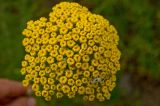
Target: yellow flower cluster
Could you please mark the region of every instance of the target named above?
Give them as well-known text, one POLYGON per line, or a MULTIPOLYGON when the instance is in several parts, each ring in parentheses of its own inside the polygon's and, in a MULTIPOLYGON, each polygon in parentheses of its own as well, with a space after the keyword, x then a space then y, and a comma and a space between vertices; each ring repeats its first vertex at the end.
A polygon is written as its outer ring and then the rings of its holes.
POLYGON ((53 11, 49 14, 49 18, 42 17, 38 20, 34 21, 32 20, 27 23, 27 28, 22 32, 25 37, 23 40, 23 45, 25 48, 26 54, 22 63, 21 75, 25 75, 25 79, 22 82, 24 86, 32 85, 32 89, 35 93, 36 96, 43 96, 46 101, 50 101, 52 97, 61 98, 66 95, 69 99, 79 95, 86 101, 92 101, 96 100, 103 101, 110 98, 111 92, 116 85, 116 74, 120 67, 119 60, 121 54, 117 47, 119 39, 117 32, 113 25, 110 25, 108 20, 104 19, 102 16, 90 13, 87 8, 82 6, 77 3, 63 2, 53 7, 53 11))

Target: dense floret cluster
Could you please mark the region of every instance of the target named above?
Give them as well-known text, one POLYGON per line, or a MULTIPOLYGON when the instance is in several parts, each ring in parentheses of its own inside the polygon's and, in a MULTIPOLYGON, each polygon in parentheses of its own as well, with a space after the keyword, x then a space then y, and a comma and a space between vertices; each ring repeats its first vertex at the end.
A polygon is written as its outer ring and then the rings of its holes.
POLYGON ((21 74, 25 76, 25 78, 22 82, 25 87, 31 85, 34 92, 36 96, 43 96, 46 101, 50 101, 52 97, 61 98, 66 95, 69 99, 79 95, 86 101, 92 101, 96 100, 103 101, 110 98, 111 92, 116 85, 116 74, 120 67, 119 61, 120 57, 120 52, 117 47, 119 39, 117 32, 113 25, 110 25, 108 20, 104 19, 102 16, 90 13, 87 8, 82 6, 77 3, 62 2, 53 7, 53 11, 49 14, 49 18, 42 17, 38 20, 34 21, 32 20, 27 23, 27 28, 22 32, 25 37, 23 40, 23 45, 25 48, 26 54, 22 63, 21 74))

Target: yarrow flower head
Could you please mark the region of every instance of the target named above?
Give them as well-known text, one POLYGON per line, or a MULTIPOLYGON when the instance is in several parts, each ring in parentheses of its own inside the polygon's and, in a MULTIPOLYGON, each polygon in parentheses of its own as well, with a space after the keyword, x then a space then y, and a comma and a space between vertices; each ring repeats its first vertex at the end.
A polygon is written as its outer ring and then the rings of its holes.
POLYGON ((36 96, 43 96, 46 101, 50 101, 52 97, 61 98, 65 97, 72 98, 77 96, 81 96, 83 100, 88 101, 96 101, 94 100, 102 101, 107 100, 111 97, 111 92, 116 85, 116 74, 120 67, 119 60, 121 54, 117 47, 119 39, 117 32, 113 25, 110 25, 109 21, 101 16, 96 14, 92 14, 87 8, 82 6, 77 3, 69 2, 62 2, 52 8, 53 11, 49 14, 49 18, 42 17, 38 20, 34 21, 32 20, 27 23, 27 28, 22 32, 25 37, 23 40, 23 45, 25 48, 26 54, 22 63, 21 74, 25 76, 25 78, 22 82, 24 86, 32 85, 32 89, 36 96))

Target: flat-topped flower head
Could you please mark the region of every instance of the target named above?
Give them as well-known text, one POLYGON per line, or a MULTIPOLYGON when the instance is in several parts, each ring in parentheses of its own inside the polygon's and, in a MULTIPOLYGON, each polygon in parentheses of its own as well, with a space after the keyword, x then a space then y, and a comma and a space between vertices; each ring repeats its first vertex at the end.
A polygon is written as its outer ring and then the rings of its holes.
POLYGON ((109 21, 101 16, 96 14, 92 14, 87 8, 82 6, 77 3, 69 2, 62 2, 52 8, 53 11, 49 13, 49 18, 42 17, 38 20, 34 21, 32 20, 27 23, 27 28, 22 32, 25 37, 23 40, 23 45, 25 48, 26 54, 22 63, 22 67, 21 71, 22 75, 25 75, 25 78, 22 82, 24 86, 32 85, 32 89, 35 93, 36 96, 43 96, 47 102, 53 98, 51 97, 62 98, 64 97, 73 98, 77 96, 81 96, 84 101, 96 101, 94 100, 102 101, 107 100, 111 97, 111 92, 116 85, 116 74, 120 67, 119 60, 121 54, 117 47, 119 39, 117 32, 113 25, 110 25, 109 21))

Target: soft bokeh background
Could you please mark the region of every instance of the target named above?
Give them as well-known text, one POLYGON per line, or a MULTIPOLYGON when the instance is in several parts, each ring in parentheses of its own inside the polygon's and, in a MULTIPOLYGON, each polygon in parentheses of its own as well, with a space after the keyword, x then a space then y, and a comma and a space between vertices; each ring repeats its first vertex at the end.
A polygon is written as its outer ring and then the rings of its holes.
MULTIPOLYGON (((160 106, 160 0, 73 0, 85 6, 94 13, 101 14, 111 22, 117 29, 119 33, 120 39, 120 43, 119 47, 122 53, 121 62, 121 69, 117 75, 118 79, 117 86, 112 93, 111 100, 101 103, 81 103, 79 99, 71 100, 64 99, 60 101, 45 102, 42 98, 37 98, 38 106, 74 106, 92 106, 90 105, 97 106, 160 106)), ((62 0, 0 0, 0 78, 6 78, 21 81, 22 77, 20 74, 21 61, 25 53, 21 43, 23 37, 21 33, 25 27, 27 21, 31 19, 35 20, 42 16, 46 16, 47 18, 49 12, 51 11, 51 7, 58 3, 62 0)))

